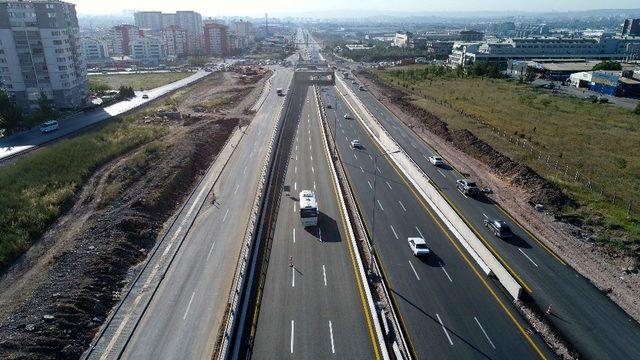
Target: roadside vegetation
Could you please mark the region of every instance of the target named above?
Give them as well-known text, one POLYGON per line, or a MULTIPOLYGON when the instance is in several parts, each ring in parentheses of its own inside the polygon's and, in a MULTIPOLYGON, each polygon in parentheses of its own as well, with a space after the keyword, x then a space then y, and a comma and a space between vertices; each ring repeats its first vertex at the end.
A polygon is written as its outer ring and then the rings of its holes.
POLYGON ((410 58, 423 57, 429 59, 434 59, 433 55, 427 53, 426 49, 402 48, 393 46, 389 43, 375 40, 365 40, 363 33, 360 40, 353 40, 347 39, 341 35, 324 33, 314 33, 313 36, 323 44, 325 53, 329 54, 334 53, 342 57, 350 59, 359 62, 371 62, 394 61, 410 58), (374 48, 363 50, 349 50, 345 45, 354 43, 359 43, 369 46, 374 48), (336 52, 337 47, 341 50, 336 52))
POLYGON ((562 210, 566 219, 596 229, 596 241, 621 250, 640 245, 640 158, 637 154, 640 144, 640 124, 634 112, 607 104, 592 103, 586 100, 533 87, 528 83, 499 78, 499 73, 488 67, 465 71, 432 66, 416 66, 383 71, 374 71, 374 75, 389 84, 413 94, 413 103, 444 119, 452 128, 466 128, 499 151, 518 161, 528 165, 545 178, 559 186, 575 203, 562 210))
POLYGON ((167 72, 165 73, 142 73, 120 74, 109 74, 89 75, 89 86, 92 91, 97 91, 116 90, 123 86, 131 87, 135 90, 148 90, 174 82, 190 76, 193 73, 187 72, 167 72))
POLYGON ((139 113, 114 122, 97 131, 55 144, 29 156, 18 160, 13 164, 0 168, 0 269, 4 269, 31 246, 62 213, 71 206, 74 197, 88 177, 101 165, 142 144, 150 142, 163 133, 162 126, 144 126, 137 124, 139 113))

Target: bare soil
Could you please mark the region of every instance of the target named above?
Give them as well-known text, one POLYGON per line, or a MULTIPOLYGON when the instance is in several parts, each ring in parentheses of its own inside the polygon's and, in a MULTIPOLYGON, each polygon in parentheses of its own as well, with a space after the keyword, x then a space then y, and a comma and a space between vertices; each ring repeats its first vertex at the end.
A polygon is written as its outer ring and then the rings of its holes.
POLYGON ((464 174, 468 174, 479 182, 482 186, 494 189, 490 198, 504 208, 519 222, 540 239, 552 250, 577 271, 588 279, 636 320, 640 322, 640 276, 637 271, 640 264, 640 253, 636 250, 622 252, 607 246, 601 246, 592 241, 589 229, 577 225, 562 221, 557 212, 569 199, 553 184, 543 178, 526 165, 515 162, 497 151, 467 130, 450 130, 445 121, 409 102, 409 95, 360 73, 357 77, 384 105, 464 174), (543 204, 546 211, 538 211, 531 205, 543 204))
POLYGON ((163 115, 167 112, 155 112, 140 118, 140 126, 166 126, 169 130, 166 136, 131 151, 97 169, 84 186, 71 209, 15 264, 0 278, 0 359, 77 359, 83 353, 135 271, 135 266, 143 261, 180 205, 214 159, 238 124, 251 119, 245 112, 259 96, 266 72, 259 82, 238 85, 238 78, 230 73, 214 75, 173 95, 167 101, 179 105, 172 109, 179 117, 163 115), (243 93, 225 115, 218 112, 202 112, 195 116, 189 112, 192 106, 233 90, 243 93))

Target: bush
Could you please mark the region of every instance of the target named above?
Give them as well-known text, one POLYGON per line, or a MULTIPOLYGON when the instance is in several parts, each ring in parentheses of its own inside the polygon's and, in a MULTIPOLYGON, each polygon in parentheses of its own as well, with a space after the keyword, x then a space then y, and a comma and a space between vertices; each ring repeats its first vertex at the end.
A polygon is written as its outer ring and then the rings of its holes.
POLYGON ((0 129, 13 129, 19 125, 23 120, 22 114, 21 110, 17 107, 13 99, 4 89, 0 88, 0 129))
POLYGON ((132 87, 128 87, 123 85, 121 85, 119 89, 118 99, 127 99, 135 97, 135 92, 132 87))
POLYGON ((90 85, 89 90, 92 92, 98 92, 111 90, 111 88, 108 84, 100 82, 90 82, 90 85))
POLYGON ((634 112, 636 115, 640 115, 640 102, 636 107, 634 111, 634 112))
POLYGON ((606 60, 594 66, 592 70, 595 71, 601 70, 616 71, 622 70, 622 67, 620 63, 621 62, 611 61, 606 60))

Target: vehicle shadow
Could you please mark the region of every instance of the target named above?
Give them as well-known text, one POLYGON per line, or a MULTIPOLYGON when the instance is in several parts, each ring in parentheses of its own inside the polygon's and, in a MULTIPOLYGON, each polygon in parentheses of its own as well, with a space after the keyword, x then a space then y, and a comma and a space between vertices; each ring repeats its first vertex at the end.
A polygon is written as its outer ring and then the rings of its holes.
POLYGON ((522 248, 529 249, 533 247, 525 240, 519 236, 515 234, 514 234, 509 238, 504 238, 500 240, 506 241, 505 242, 520 248, 522 248))
POLYGON ((305 228, 305 231, 314 237, 319 241, 330 243, 333 242, 342 242, 341 236, 337 222, 330 216, 320 211, 318 217, 318 226, 305 228))
POLYGON ((445 265, 444 261, 434 252, 431 249, 431 253, 427 256, 423 256, 419 257, 419 260, 423 263, 432 267, 444 267, 445 265))

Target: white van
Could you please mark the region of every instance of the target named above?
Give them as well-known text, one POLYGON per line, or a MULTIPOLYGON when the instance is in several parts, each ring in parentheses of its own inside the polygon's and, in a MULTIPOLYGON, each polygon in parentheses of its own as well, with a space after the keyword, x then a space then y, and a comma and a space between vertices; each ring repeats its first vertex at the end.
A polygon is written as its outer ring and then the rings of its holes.
POLYGON ((40 125, 40 129, 41 133, 45 134, 59 129, 59 124, 58 122, 54 120, 50 120, 50 121, 45 122, 40 125))

